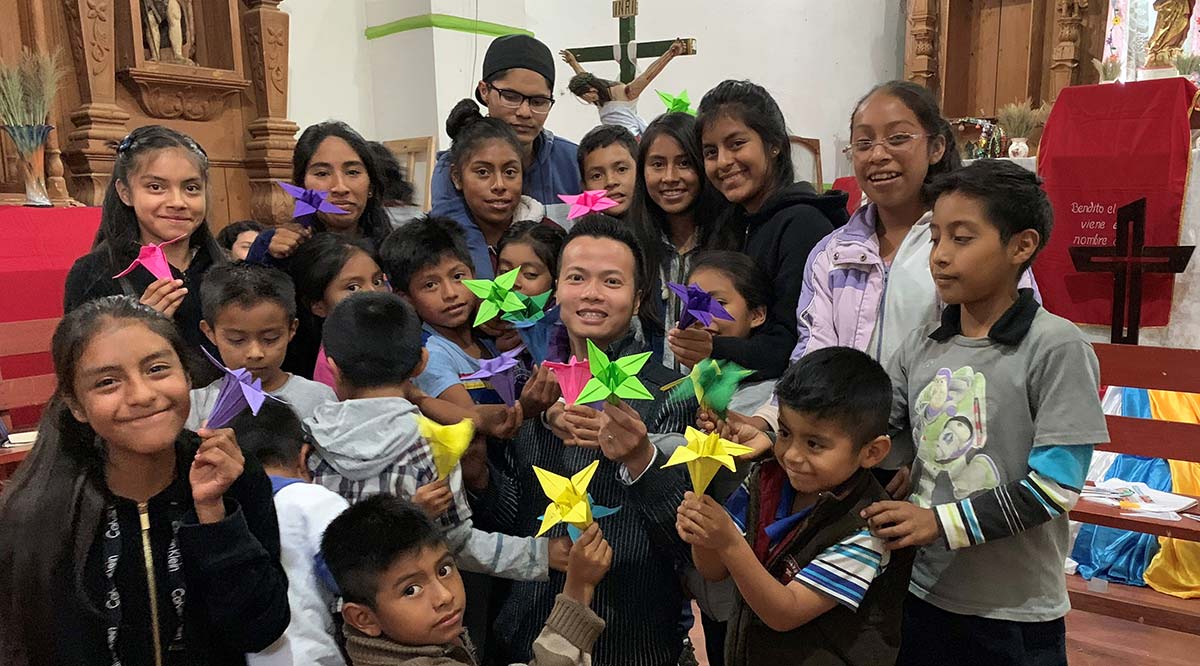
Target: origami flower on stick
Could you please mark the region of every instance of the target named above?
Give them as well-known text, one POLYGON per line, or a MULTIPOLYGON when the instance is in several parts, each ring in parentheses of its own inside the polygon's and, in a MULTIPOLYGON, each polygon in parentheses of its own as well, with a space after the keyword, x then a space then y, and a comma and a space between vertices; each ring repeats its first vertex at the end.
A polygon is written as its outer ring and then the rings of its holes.
POLYGON ((540 518, 542 521, 540 529, 536 536, 540 536, 559 523, 566 523, 569 534, 573 542, 596 518, 601 518, 616 513, 620 508, 611 508, 593 505, 592 499, 587 492, 587 488, 599 465, 598 459, 570 478, 561 476, 535 466, 533 468, 545 495, 552 501, 540 518))
POLYGON ((583 404, 605 400, 613 404, 618 404, 621 399, 641 399, 650 400, 654 398, 636 376, 651 356, 651 352, 646 352, 617 359, 612 361, 588 339, 589 364, 592 376, 576 400, 583 404))
POLYGON ((118 279, 132 272, 140 264, 154 275, 156 279, 173 279, 169 263, 162 248, 185 238, 187 234, 159 244, 148 244, 141 247, 137 258, 134 259, 128 267, 113 277, 113 279, 118 279))
POLYGON ((276 181, 279 186, 295 199, 293 218, 298 218, 319 212, 343 215, 348 212, 327 201, 328 192, 324 191, 307 189, 281 181, 276 181))
POLYGON ((520 299, 519 293, 513 290, 520 266, 497 277, 493 280, 483 279, 462 280, 468 289, 482 300, 480 304, 473 326, 479 326, 491 320, 502 312, 509 313, 522 311, 527 307, 520 299))
POLYGON ((678 328, 682 330, 688 328, 698 320, 705 328, 711 325, 714 317, 733 322, 734 317, 710 294, 695 284, 686 286, 668 281, 668 288, 684 302, 684 308, 678 323, 678 328))
POLYGON ((725 418, 730 403, 741 382, 755 372, 745 369, 731 361, 718 361, 714 359, 706 359, 696 364, 687 377, 677 382, 664 386, 662 390, 672 390, 671 400, 682 401, 694 394, 701 407, 714 412, 721 418, 725 418))
POLYGON ((580 361, 573 355, 568 363, 545 361, 543 365, 551 369, 557 380, 563 397, 568 405, 576 404, 579 396, 591 378, 590 366, 588 361, 580 361))
POLYGON ((608 197, 606 190, 590 190, 577 195, 559 194, 559 199, 571 206, 567 216, 569 220, 574 219, 593 212, 600 212, 619 205, 616 201, 608 197))
POLYGON ((720 467, 724 466, 731 471, 736 471, 734 456, 742 455, 753 451, 753 449, 721 438, 717 433, 705 433, 689 426, 684 434, 688 442, 687 446, 676 449, 669 460, 663 467, 686 463, 693 484, 694 492, 702 495, 720 467))
POLYGON ((515 402, 515 379, 511 371, 518 363, 517 356, 525 350, 524 346, 519 346, 499 356, 489 359, 479 359, 480 369, 472 374, 459 375, 461 380, 477 380, 490 379, 490 384, 507 406, 513 406, 515 402))
POLYGON ((221 386, 205 425, 209 429, 218 429, 226 426, 249 405, 252 414, 257 415, 267 397, 283 404, 288 404, 262 390, 261 380, 253 378, 252 374, 246 369, 231 370, 221 363, 202 347, 204 354, 224 375, 221 386))
POLYGON ((691 107, 690 99, 686 90, 681 91, 680 95, 673 95, 656 90, 659 97, 663 102, 668 112, 677 112, 686 113, 694 116, 696 113, 691 107))
POLYGON ((423 416, 418 416, 420 435, 429 443, 437 473, 438 481, 447 478, 465 453, 474 435, 474 423, 469 419, 464 419, 455 425, 442 425, 423 416))

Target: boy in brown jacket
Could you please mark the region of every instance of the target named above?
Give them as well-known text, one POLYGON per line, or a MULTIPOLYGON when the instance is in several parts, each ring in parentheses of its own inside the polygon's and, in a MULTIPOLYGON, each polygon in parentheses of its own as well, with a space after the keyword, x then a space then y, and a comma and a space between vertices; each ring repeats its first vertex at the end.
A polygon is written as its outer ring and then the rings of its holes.
MULTIPOLYGON (((465 600, 462 578, 438 528, 416 506, 385 493, 367 498, 348 509, 329 525, 322 540, 321 553, 342 594, 347 652, 354 666, 479 666, 462 624, 465 600)), ((567 579, 546 624, 533 646, 531 665, 544 666, 590 665, 592 645, 605 624, 589 607, 596 584, 603 578, 611 563, 613 551, 594 523, 576 540, 569 553, 567 579)))

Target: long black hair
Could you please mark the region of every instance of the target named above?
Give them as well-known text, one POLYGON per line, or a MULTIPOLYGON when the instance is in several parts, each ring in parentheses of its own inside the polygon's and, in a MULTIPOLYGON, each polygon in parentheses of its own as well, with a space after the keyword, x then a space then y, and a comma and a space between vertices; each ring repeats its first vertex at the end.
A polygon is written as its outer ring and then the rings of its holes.
POLYGON ((110 296, 85 303, 66 314, 53 334, 52 351, 58 388, 42 416, 35 445, 0 497, 0 595, 0 662, 9 665, 54 663, 55 628, 61 620, 62 600, 53 594, 54 590, 73 589, 82 607, 100 611, 84 592, 83 569, 99 525, 106 500, 105 464, 107 457, 105 445, 90 426, 75 419, 68 405, 76 401, 75 374, 83 351, 96 335, 117 322, 138 322, 168 341, 182 363, 187 364, 187 347, 174 323, 153 309, 128 296, 110 296), (60 580, 63 573, 73 576, 70 581, 60 580))
MULTIPOLYGON (((104 251, 114 267, 122 268, 136 258, 142 245, 140 227, 134 208, 123 201, 118 190, 118 183, 129 188, 131 179, 149 155, 158 150, 172 148, 181 148, 193 159, 207 188, 209 164, 207 155, 201 146, 187 135, 161 125, 147 125, 133 130, 117 145, 112 175, 102 203, 101 222, 93 243, 93 251, 104 251)), ((188 242, 192 249, 205 248, 214 262, 221 262, 224 256, 205 219, 192 233, 188 242)))
POLYGON ((348 261, 358 252, 363 252, 381 265, 375 247, 361 239, 330 233, 321 233, 299 247, 292 257, 288 269, 295 285, 298 310, 303 327, 306 312, 311 316, 311 307, 323 299, 325 290, 336 278, 348 261))
MULTIPOLYGON (((357 224, 363 237, 369 238, 378 249, 391 231, 390 223, 382 205, 383 192, 386 184, 376 160, 375 155, 368 143, 360 134, 342 121, 327 121, 307 127, 297 141, 293 155, 293 184, 303 187, 308 166, 321 143, 327 138, 336 137, 346 141, 362 162, 370 183, 369 195, 357 224)), ((315 232, 329 231, 319 217, 313 216, 313 223, 315 232)))
POLYGON ((930 137, 930 146, 932 150, 934 137, 942 137, 946 143, 942 158, 936 163, 930 166, 923 182, 928 185, 938 176, 958 170, 963 165, 956 143, 956 136, 950 124, 943 116, 936 100, 928 88, 909 81, 893 80, 874 87, 856 103, 850 119, 851 130, 853 130, 854 118, 867 100, 877 94, 885 94, 898 100, 908 108, 917 118, 923 129, 930 137))
POLYGON ((663 235, 670 232, 666 214, 649 195, 644 174, 650 147, 659 136, 667 136, 680 144, 696 172, 700 183, 700 191, 691 208, 695 222, 698 241, 711 236, 711 229, 717 217, 727 204, 706 177, 699 143, 696 139, 696 119, 688 113, 674 112, 661 115, 649 124, 643 132, 637 155, 637 175, 631 206, 624 218, 638 236, 651 271, 652 283, 658 282, 661 270, 673 250, 663 242, 663 235))
MULTIPOLYGON (((770 170, 770 181, 764 186, 768 188, 768 196, 792 184, 794 180, 794 168, 791 161, 790 140, 785 118, 776 101, 764 87, 749 81, 725 80, 704 95, 699 105, 695 128, 695 142, 701 146, 703 130, 721 117, 727 116, 740 121, 760 136, 770 170), (776 152, 772 158, 772 148, 776 152)), ((717 225, 713 225, 710 237, 700 239, 706 248, 740 250, 745 233, 745 221, 739 213, 741 206, 730 206, 717 225)))

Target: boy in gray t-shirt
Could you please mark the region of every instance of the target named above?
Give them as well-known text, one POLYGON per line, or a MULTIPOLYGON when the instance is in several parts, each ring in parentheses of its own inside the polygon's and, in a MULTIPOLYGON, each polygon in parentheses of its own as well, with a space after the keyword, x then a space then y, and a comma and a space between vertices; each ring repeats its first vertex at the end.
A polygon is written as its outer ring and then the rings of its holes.
MULTIPOLYGON (((215 265, 207 272, 201 288, 202 331, 217 348, 225 365, 232 369, 247 368, 267 392, 285 401, 301 420, 310 417, 318 406, 338 398, 330 387, 283 371, 281 367, 289 344, 297 328, 295 291, 291 278, 279 270, 242 262, 215 265)), ((185 427, 194 430, 208 420, 223 380, 219 380, 207 386, 190 390, 191 407, 185 427)))
POLYGON ((941 321, 916 330, 891 359, 889 370, 894 384, 893 431, 910 430, 916 449, 910 502, 878 502, 864 511, 875 535, 889 539, 889 547, 922 546, 913 567, 898 665, 972 662, 978 664, 1066 664, 1064 617, 1069 608, 1062 565, 1068 546, 1068 515, 1084 482, 1094 444, 1105 442, 1108 436, 1098 396, 1098 361, 1074 324, 1040 308, 1031 289, 1018 290, 1018 278, 1048 240, 1053 212, 1036 176, 1006 161, 984 160, 935 180, 930 265, 940 299, 946 304, 941 321))

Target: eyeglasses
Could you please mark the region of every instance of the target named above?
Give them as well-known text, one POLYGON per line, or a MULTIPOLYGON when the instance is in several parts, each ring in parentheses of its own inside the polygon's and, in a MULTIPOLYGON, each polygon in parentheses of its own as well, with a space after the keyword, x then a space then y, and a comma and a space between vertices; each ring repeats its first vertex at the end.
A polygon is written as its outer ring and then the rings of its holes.
POLYGON ((915 139, 930 136, 926 134, 896 133, 879 140, 861 139, 852 142, 841 151, 846 155, 856 154, 864 155, 874 150, 875 146, 882 145, 890 152, 903 150, 910 146, 915 139))
POLYGON ((519 108, 527 100, 531 112, 540 115, 547 115, 556 101, 551 97, 534 95, 530 96, 513 90, 503 89, 488 83, 487 86, 498 94, 501 102, 505 107, 513 109, 519 108))

